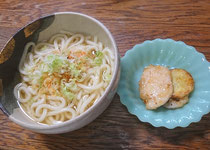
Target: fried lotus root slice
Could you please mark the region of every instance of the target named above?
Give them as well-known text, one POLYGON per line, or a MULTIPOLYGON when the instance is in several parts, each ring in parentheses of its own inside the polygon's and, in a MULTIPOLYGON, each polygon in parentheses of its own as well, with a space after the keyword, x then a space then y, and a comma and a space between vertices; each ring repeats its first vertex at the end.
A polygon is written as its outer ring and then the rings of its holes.
POLYGON ((139 82, 140 97, 144 102, 146 104, 146 108, 149 109, 156 109, 161 106, 165 104, 169 99, 172 95, 173 91, 173 88, 171 74, 170 70, 167 67, 150 65, 144 69, 143 73, 139 82))
POLYGON ((189 93, 193 91, 194 87, 194 81, 190 73, 183 69, 173 69, 171 70, 173 86, 174 90, 172 97, 174 99, 180 99, 188 95, 189 95, 189 93))
POLYGON ((186 104, 188 103, 189 99, 188 95, 183 98, 179 99, 171 99, 173 98, 169 99, 169 100, 165 105, 164 103, 164 107, 170 109, 174 109, 182 107, 186 104))

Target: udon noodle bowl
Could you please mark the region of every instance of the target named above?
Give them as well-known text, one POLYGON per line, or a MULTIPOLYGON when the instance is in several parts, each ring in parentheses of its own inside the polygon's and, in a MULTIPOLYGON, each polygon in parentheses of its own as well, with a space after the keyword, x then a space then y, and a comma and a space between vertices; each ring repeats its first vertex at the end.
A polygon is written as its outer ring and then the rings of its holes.
POLYGON ((14 94, 21 108, 30 118, 39 123, 51 125, 69 120, 81 114, 97 102, 97 101, 102 95, 109 84, 113 73, 114 60, 114 56, 111 50, 100 42, 96 36, 88 36, 81 34, 75 34, 64 31, 53 36, 47 41, 36 44, 30 41, 25 47, 24 53, 19 65, 19 70, 21 77, 21 82, 14 89, 14 94))

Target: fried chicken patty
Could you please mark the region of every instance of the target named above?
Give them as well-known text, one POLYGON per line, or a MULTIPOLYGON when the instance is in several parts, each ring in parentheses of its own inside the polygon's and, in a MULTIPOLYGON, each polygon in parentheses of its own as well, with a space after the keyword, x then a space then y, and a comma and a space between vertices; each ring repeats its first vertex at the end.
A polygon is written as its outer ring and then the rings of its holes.
POLYGON ((149 109, 155 109, 165 104, 169 99, 172 95, 173 91, 173 86, 172 82, 171 73, 167 67, 150 65, 144 69, 143 73, 139 82, 140 97, 144 102, 146 104, 146 108, 149 109))

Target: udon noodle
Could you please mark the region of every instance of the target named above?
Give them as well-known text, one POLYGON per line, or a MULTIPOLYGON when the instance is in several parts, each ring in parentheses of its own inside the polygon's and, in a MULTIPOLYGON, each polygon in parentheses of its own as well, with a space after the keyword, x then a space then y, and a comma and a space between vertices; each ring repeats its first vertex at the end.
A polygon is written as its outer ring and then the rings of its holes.
POLYGON ((102 96, 110 81, 113 73, 114 59, 112 51, 101 43, 96 36, 86 36, 82 34, 75 34, 65 31, 63 31, 53 36, 47 41, 36 44, 30 41, 26 46, 21 60, 19 66, 19 70, 22 80, 14 89, 14 94, 25 113, 32 119, 37 122, 51 125, 69 120, 81 114, 89 108, 102 96))

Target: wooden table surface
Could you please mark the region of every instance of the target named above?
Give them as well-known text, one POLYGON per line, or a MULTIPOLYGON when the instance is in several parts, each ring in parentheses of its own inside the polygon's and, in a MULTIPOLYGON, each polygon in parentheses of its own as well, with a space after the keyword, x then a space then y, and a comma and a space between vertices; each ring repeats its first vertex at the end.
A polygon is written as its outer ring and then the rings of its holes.
MULTIPOLYGON (((59 0, 0 0, 0 48, 2 48, 9 38, 22 27, 33 20, 45 15, 55 12, 68 11, 80 12, 96 18, 109 28, 116 40, 121 56, 123 56, 125 52, 136 44, 148 40, 158 38, 170 38, 183 41, 187 44, 195 47, 200 52, 204 53, 208 61, 210 61, 210 0, 129 0, 88 0, 84 1, 78 0, 67 0, 63 1, 59 0)), ((155 128, 149 124, 141 122, 134 116, 128 113, 127 109, 120 102, 119 96, 116 94, 111 104, 106 111, 90 124, 76 131, 58 135, 45 135, 39 134, 26 130, 12 122, 0 111, 0 149, 22 149, 26 150, 35 149, 72 149, 79 150, 83 149, 87 150, 102 149, 129 149, 133 150, 140 149, 210 149, 210 114, 204 116, 199 123, 193 123, 186 128, 177 128, 173 130, 169 130, 165 128, 155 128)))

